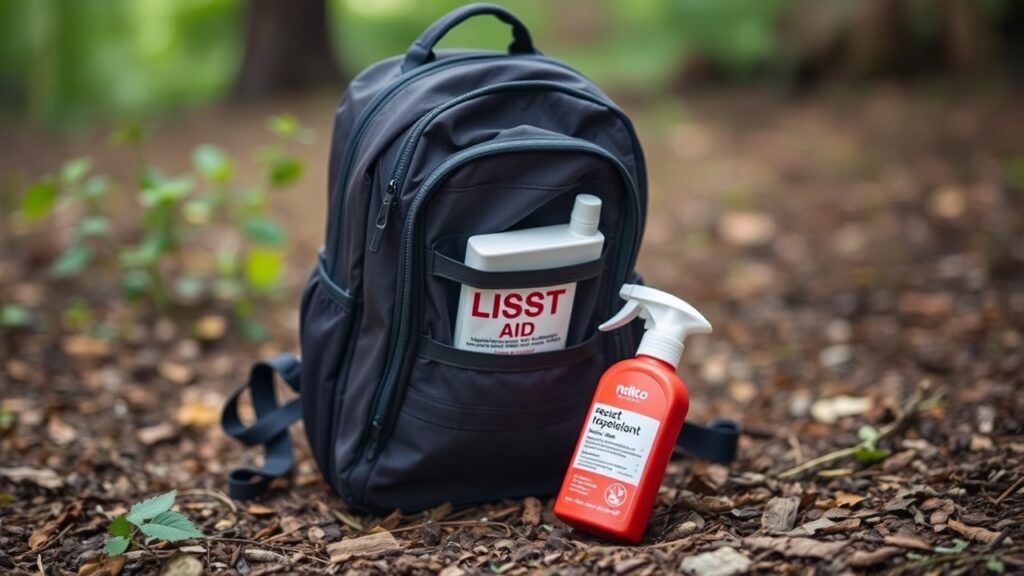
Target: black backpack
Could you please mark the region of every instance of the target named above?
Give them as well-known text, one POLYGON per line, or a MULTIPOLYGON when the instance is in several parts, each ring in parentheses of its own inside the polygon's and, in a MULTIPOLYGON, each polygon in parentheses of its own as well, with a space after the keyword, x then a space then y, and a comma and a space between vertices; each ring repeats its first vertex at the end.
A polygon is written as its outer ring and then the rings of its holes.
MULTIPOLYGON (((230 478, 230 495, 243 499, 260 494, 271 480, 288 472, 294 459, 287 427, 301 415, 312 452, 324 477, 350 506, 369 511, 416 511, 447 502, 460 504, 555 493, 566 469, 596 383, 608 366, 635 353, 640 328, 599 333, 596 326, 619 308, 618 289, 622 284, 640 282, 633 269, 641 241, 647 202, 647 183, 642 151, 629 119, 608 97, 572 68, 535 50, 526 26, 501 6, 474 3, 452 11, 429 27, 403 55, 373 65, 353 79, 337 110, 331 146, 326 241, 304 291, 300 310, 302 363, 288 354, 255 365, 249 382, 231 396, 223 413, 224 430, 248 446, 265 444, 267 457, 261 469, 235 469, 230 478), (515 357, 460 350, 452 346, 452 330, 462 284, 490 289, 578 283, 566 348, 515 357), (469 235, 565 223, 577 193, 597 195, 603 203, 599 227, 605 238, 602 259, 585 264, 528 272, 481 272, 462 264, 469 235), (490 14, 511 26, 513 40, 507 52, 435 51, 434 46, 449 30, 470 17, 490 14), (258 420, 248 428, 238 419, 237 397, 249 388, 258 420), (275 371, 302 397, 279 407, 273 389, 275 371)), ((733 422, 720 422, 709 428, 688 425, 680 439, 691 454, 723 462, 734 459, 738 429, 733 422)))

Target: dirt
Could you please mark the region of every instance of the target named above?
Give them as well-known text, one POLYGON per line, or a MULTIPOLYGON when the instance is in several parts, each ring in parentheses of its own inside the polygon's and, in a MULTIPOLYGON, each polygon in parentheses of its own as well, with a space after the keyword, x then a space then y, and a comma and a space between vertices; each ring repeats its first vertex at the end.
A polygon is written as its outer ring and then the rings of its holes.
MULTIPOLYGON (((691 388, 691 419, 737 418, 745 427, 739 460, 728 467, 679 457, 669 467, 644 541, 638 547, 617 546, 577 533, 553 518, 550 499, 500 502, 481 507, 373 517, 352 513, 318 476, 300 430, 293 432, 299 452, 297 472, 258 503, 234 503, 224 495, 226 470, 255 457, 219 432, 219 406, 257 356, 296 348, 295 304, 302 279, 322 236, 326 152, 334 97, 324 95, 252 108, 212 111, 165 123, 151 144, 152 156, 183 170, 192 144, 211 140, 243 153, 262 140, 262 116, 286 106, 317 132, 317 143, 307 150, 310 172, 293 197, 276 199, 293 235, 291 296, 265 314, 275 328, 272 342, 248 346, 232 333, 200 342, 190 330, 192 319, 224 314, 216 309, 185 310, 173 323, 125 307, 97 284, 48 282, 43 271, 59 235, 14 228, 0 245, 0 298, 34 306, 41 320, 34 328, 3 334, 0 388, 6 420, 0 422, 0 572, 91 573, 213 572, 464 573, 653 574, 686 570, 700 574, 777 573, 1012 573, 1024 571, 1024 123, 1020 95, 880 87, 856 93, 825 92, 786 99, 764 94, 715 93, 634 107, 651 174, 649 219, 639 268, 649 283, 671 290, 702 308, 716 332, 688 344, 682 373, 691 388), (129 551, 123 562, 103 560, 106 523, 134 502, 172 488, 179 491, 178 506, 208 537, 129 551), (133 327, 112 343, 59 328, 59 311, 73 293, 87 296, 104 318, 133 327), (880 436, 871 447, 858 446, 865 424, 880 436), (881 451, 871 464, 859 461, 870 447, 881 451)), ((108 149, 99 132, 79 135, 69 143, 24 127, 7 128, 0 170, 12 184, 41 173, 69 155, 92 151, 111 170, 125 164, 122 153, 108 149)))

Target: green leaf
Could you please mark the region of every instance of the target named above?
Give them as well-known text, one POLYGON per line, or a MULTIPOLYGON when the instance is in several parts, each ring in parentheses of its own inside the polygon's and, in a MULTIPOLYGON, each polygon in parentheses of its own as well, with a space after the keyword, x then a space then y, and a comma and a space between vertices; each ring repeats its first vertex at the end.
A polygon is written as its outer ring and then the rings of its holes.
POLYGON ((245 219, 242 223, 242 228, 246 235, 255 243, 266 246, 281 247, 287 243, 287 236, 284 230, 276 220, 268 216, 252 216, 245 219))
POLYGON ((89 329, 95 322, 93 311, 86 302, 80 299, 74 299, 61 313, 61 323, 63 327, 69 331, 76 332, 85 331, 89 329))
POLYGON ((150 275, 146 270, 138 268, 132 268, 124 271, 121 281, 121 289, 123 297, 130 301, 137 301, 146 295, 151 286, 150 275))
POLYGON ((198 198, 186 202, 183 208, 182 213, 184 220, 190 224, 197 226, 202 226, 208 224, 212 221, 215 207, 217 202, 215 198, 208 196, 198 198))
POLYGON ((81 188, 81 194, 86 198, 92 200, 98 199, 105 194, 109 186, 109 181, 105 176, 95 175, 88 178, 83 184, 81 188))
POLYGON ((270 334, 269 330, 265 324, 253 318, 243 316, 240 320, 240 326, 243 337, 250 342, 262 342, 267 340, 270 334))
POLYGON ((145 267, 151 265, 157 261, 163 248, 162 234, 155 232, 146 235, 138 246, 120 252, 118 256, 119 262, 122 266, 130 268, 135 267, 145 267))
POLYGON ((82 238, 95 237, 107 237, 110 233, 110 222, 106 217, 97 215, 83 217, 77 227, 78 233, 82 238))
POLYGON ((105 553, 111 557, 120 555, 125 552, 130 544, 130 539, 123 536, 117 536, 107 539, 105 547, 105 553))
POLYGON ((136 145, 141 143, 146 139, 147 133, 146 127, 140 122, 136 121, 132 121, 124 125, 109 135, 109 141, 114 144, 125 145, 123 144, 136 145))
POLYGON ((113 536, 122 536, 127 538, 131 538, 132 532, 131 524, 128 520, 125 515, 119 515, 112 520, 108 526, 108 533, 113 536))
POLYGON ((31 315, 28 309, 18 304, 9 303, 0 306, 0 327, 7 328, 18 328, 27 326, 31 319, 31 315))
POLYGON ((172 204, 187 197, 193 187, 193 181, 187 177, 172 179, 159 179, 148 186, 143 188, 140 193, 141 204, 145 207, 151 207, 163 204, 172 204))
POLYGON ((859 448, 853 455, 856 460, 864 464, 873 464, 884 460, 891 455, 891 451, 887 449, 871 448, 859 448))
POLYGON ((50 275, 56 278, 65 278, 77 275, 83 271, 90 262, 92 255, 90 249, 85 245, 74 245, 64 251, 50 267, 50 275))
POLYGON ((861 441, 869 445, 869 447, 873 447, 878 438, 879 434, 877 430, 873 427, 868 425, 863 425, 858 430, 858 436, 861 441))
POLYGON ((285 187, 295 182, 303 175, 304 167, 302 161, 297 158, 281 154, 270 159, 268 170, 268 179, 273 186, 278 188, 285 187))
POLYGON ((999 558, 995 556, 991 556, 988 560, 986 564, 986 568, 991 572, 999 574, 1005 573, 1005 565, 1003 561, 999 558))
POLYGON ((193 155, 193 165, 202 177, 209 182, 223 185, 230 181, 233 172, 233 168, 231 159, 224 150, 216 146, 208 144, 204 144, 195 148, 193 155))
POLYGON ((260 248, 255 248, 250 250, 246 256, 244 267, 246 280, 252 287, 263 290, 271 288, 277 284, 282 274, 284 267, 284 253, 279 250, 260 248))
POLYGON ((170 491, 142 501, 133 505, 127 515, 128 521, 136 525, 140 525, 142 521, 149 519, 169 510, 174 503, 176 496, 176 490, 170 491))
POLYGON ((968 542, 961 539, 955 539, 953 546, 948 547, 938 546, 934 548, 934 552, 942 554, 958 554, 964 551, 968 546, 968 542))
POLYGON ((52 212, 58 197, 58 190, 56 184, 50 180, 42 180, 33 184, 22 196, 20 209, 22 213, 27 219, 34 220, 38 219, 52 212))
POLYGON ((193 538, 199 538, 204 537, 185 516, 177 512, 165 511, 153 517, 151 521, 140 526, 141 531, 148 536, 172 542, 193 538))
POLYGON ((175 294, 185 302, 193 302, 200 297, 204 289, 204 282, 202 278, 190 275, 182 275, 174 279, 174 288, 175 294))
POLYGON ((60 173, 60 181, 66 184, 72 184, 76 183, 84 177, 91 167, 92 162, 90 158, 86 157, 82 157, 66 161, 61 168, 60 173))

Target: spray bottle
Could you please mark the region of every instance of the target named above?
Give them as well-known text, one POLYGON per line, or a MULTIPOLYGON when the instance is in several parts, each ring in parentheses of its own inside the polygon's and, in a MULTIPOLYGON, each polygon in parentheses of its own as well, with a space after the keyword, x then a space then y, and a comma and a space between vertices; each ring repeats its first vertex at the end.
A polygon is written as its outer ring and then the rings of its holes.
POLYGON ((621 287, 620 296, 627 301, 621 311, 598 328, 604 332, 626 325, 638 316, 646 319, 644 334, 635 357, 618 362, 609 368, 600 379, 570 465, 554 505, 555 515, 577 529, 616 541, 636 544, 641 540, 666 468, 687 413, 689 402, 687 389, 676 372, 684 347, 683 341, 690 333, 711 333, 711 325, 695 308, 679 298, 649 287, 628 284, 621 287))

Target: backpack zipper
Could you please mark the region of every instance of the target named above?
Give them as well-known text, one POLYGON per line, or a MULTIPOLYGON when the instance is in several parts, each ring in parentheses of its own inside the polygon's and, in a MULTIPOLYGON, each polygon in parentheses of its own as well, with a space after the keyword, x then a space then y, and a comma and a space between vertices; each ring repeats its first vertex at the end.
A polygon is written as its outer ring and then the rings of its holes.
POLYGON ((580 90, 564 86, 556 82, 537 80, 503 82, 487 86, 468 92, 435 107, 425 114, 415 123, 402 144, 400 154, 396 157, 391 171, 392 175, 381 203, 375 224, 375 230, 370 243, 370 251, 376 254, 388 223, 389 212, 395 207, 392 203, 397 193, 404 188, 410 160, 418 145, 420 139, 430 123, 443 113, 461 104, 477 98, 502 92, 533 91, 543 91, 558 92, 605 107, 619 118, 628 131, 632 132, 632 127, 624 113, 605 98, 580 90))
MULTIPOLYGON (((541 54, 475 53, 443 59, 414 69, 401 75, 374 97, 356 119, 351 136, 348 140, 345 159, 337 184, 345 189, 360 145, 370 122, 374 118, 381 107, 403 88, 412 81, 465 63, 482 60, 504 58, 522 58, 537 59, 565 69, 579 75, 577 71, 565 64, 541 54)), ((335 214, 329 214, 328 233, 325 244, 329 249, 325 251, 328 262, 328 275, 333 281, 336 277, 337 257, 341 235, 338 225, 332 225, 335 214)))
MULTIPOLYGON (((413 259, 419 239, 413 236, 418 211, 440 181, 456 168, 477 158, 503 153, 533 151, 579 151, 604 158, 619 170, 632 202, 632 213, 623 218, 622 225, 623 230, 622 239, 631 238, 630 254, 635 254, 640 240, 639 229, 640 198, 634 181, 626 168, 616 157, 600 146, 587 141, 566 136, 547 138, 536 137, 495 140, 468 148, 450 157, 438 166, 421 185, 410 206, 402 236, 402 251, 400 257, 399 293, 397 322, 398 331, 390 351, 384 379, 378 387, 371 404, 372 417, 369 431, 357 457, 372 461, 379 455, 386 424, 392 420, 396 387, 403 378, 408 360, 411 328, 414 320, 411 289, 414 263, 413 259)), ((621 258, 626 246, 624 241, 615 258, 616 278, 625 279, 625 275, 632 266, 632 258, 621 258)))

